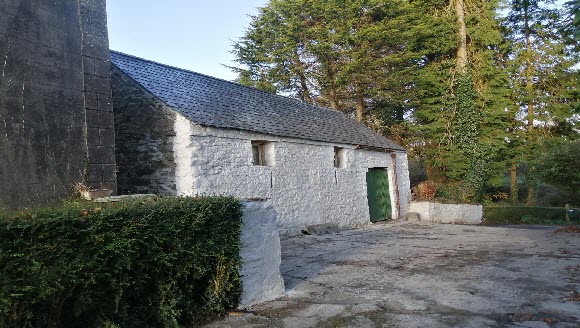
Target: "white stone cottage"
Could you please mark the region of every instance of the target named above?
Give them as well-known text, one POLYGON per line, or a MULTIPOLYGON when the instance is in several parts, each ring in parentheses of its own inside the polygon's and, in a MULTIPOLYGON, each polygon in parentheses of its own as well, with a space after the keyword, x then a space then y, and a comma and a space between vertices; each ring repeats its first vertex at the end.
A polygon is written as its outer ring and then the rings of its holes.
POLYGON ((309 225, 332 223, 342 227, 355 227, 390 218, 401 218, 408 212, 410 193, 407 155, 404 149, 353 120, 342 112, 310 105, 297 100, 268 93, 226 81, 115 52, 111 52, 119 192, 123 194, 142 193, 157 193, 175 195, 228 195, 247 199, 270 198, 277 213, 281 233, 296 234, 309 225))

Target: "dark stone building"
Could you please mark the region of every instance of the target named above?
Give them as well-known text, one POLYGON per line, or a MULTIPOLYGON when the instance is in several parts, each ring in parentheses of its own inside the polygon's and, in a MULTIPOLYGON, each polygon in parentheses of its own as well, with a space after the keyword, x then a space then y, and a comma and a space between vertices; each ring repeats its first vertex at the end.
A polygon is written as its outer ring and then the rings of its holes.
POLYGON ((111 99, 110 66, 105 0, 0 0, 0 207, 14 208, 52 202, 72 195, 74 187, 116 190, 114 145, 114 126, 111 99))

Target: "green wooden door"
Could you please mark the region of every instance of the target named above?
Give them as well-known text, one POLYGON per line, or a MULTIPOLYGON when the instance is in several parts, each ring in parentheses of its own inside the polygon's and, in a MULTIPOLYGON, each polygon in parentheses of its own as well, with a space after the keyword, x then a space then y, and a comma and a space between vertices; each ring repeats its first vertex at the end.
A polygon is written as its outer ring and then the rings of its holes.
POLYGON ((392 215, 391 206, 391 202, 389 190, 388 174, 386 169, 369 169, 366 177, 368 193, 367 193, 369 208, 371 222, 375 222, 390 219, 392 215))

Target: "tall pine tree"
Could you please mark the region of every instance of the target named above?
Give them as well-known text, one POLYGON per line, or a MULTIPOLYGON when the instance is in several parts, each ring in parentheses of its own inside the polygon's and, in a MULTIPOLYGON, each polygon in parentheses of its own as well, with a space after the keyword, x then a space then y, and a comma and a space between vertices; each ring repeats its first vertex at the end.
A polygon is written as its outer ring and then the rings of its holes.
POLYGON ((358 121, 363 121, 366 112, 378 102, 379 94, 384 95, 385 85, 389 78, 389 67, 400 63, 401 45, 406 33, 399 33, 401 22, 399 18, 408 5, 405 1, 395 0, 384 1, 372 0, 340 1, 272 0, 254 17, 244 37, 234 45, 233 52, 240 67, 234 68, 239 74, 238 82, 268 91, 291 95, 307 102, 353 113, 358 121))
MULTIPOLYGON (((512 118, 512 125, 509 138, 511 147, 510 189, 512 202, 518 202, 517 168, 520 164, 533 163, 534 158, 540 156, 542 152, 541 145, 555 138, 573 138, 577 135, 578 109, 578 71, 574 67, 577 63, 578 56, 571 49, 574 45, 574 41, 567 39, 561 28, 565 15, 549 0, 511 0, 506 3, 508 11, 503 24, 508 46, 506 56, 511 79, 511 101, 510 111, 512 118)), ((527 204, 535 204, 538 181, 529 173, 525 178, 528 193, 527 204)), ((527 171, 533 172, 529 166, 527 171)))

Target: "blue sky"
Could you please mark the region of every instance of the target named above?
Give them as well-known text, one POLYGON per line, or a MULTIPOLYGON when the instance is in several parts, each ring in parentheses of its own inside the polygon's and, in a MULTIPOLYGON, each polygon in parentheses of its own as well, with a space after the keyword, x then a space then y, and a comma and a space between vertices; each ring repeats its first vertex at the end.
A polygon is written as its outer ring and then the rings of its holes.
POLYGON ((116 50, 148 59, 233 81, 235 74, 221 64, 233 65, 233 57, 230 53, 232 42, 242 36, 250 21, 248 15, 257 14, 257 8, 266 4, 267 0, 153 0, 108 0, 107 4, 110 45, 111 49, 116 50))

